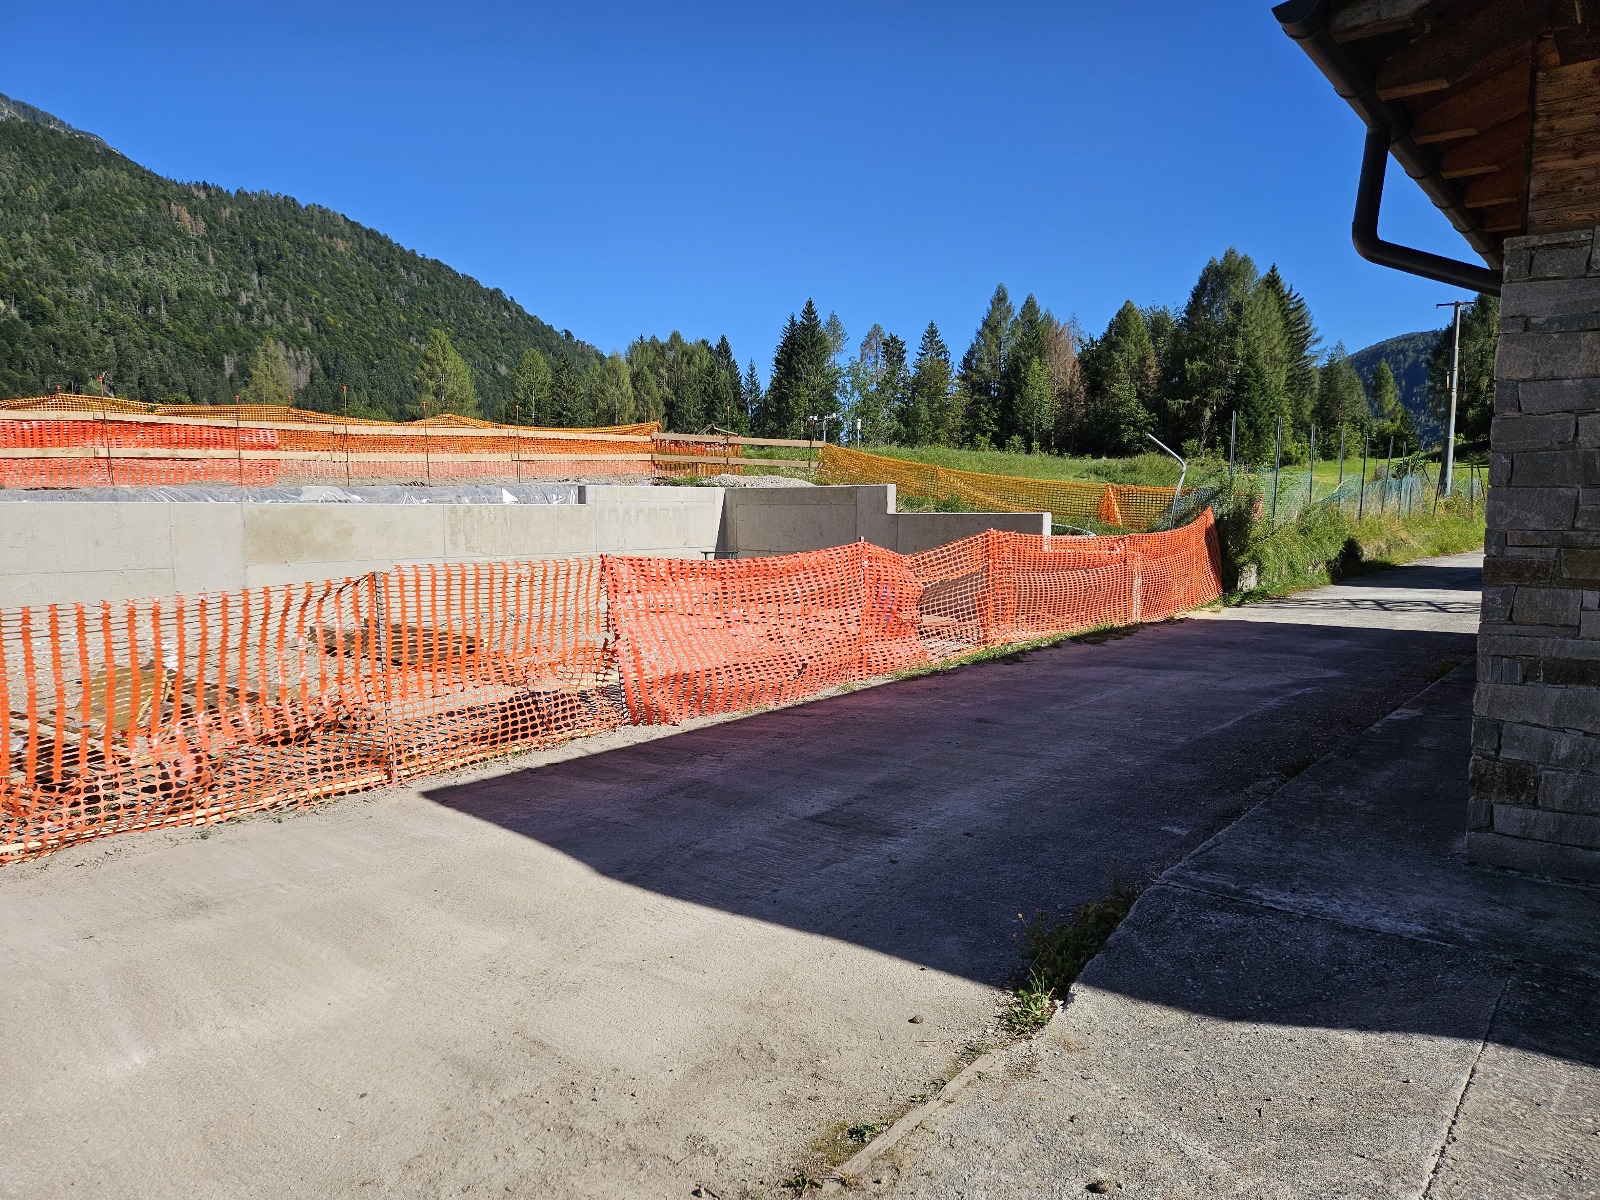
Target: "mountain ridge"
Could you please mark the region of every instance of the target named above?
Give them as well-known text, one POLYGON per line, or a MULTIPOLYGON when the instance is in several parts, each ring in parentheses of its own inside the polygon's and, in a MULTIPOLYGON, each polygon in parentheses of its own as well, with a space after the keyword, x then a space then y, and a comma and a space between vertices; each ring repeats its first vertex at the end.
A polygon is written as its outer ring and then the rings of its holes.
POLYGON ((536 317, 503 293, 326 207, 280 195, 170 180, 123 156, 99 138, 22 101, 0 95, 0 395, 26 395, 87 383, 103 374, 116 394, 162 402, 226 403, 242 386, 243 365, 262 341, 279 342, 292 365, 296 405, 337 412, 349 394, 352 413, 401 416, 416 390, 415 372, 430 329, 444 327, 471 368, 487 414, 500 414, 510 402, 510 372, 528 347, 567 361, 579 372, 602 356, 596 348, 536 317))

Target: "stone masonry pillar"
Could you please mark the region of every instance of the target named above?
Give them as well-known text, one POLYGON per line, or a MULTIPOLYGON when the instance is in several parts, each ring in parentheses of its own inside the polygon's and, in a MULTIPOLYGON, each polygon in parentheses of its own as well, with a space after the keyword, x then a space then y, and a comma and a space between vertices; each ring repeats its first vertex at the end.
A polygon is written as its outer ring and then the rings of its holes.
POLYGON ((1471 771, 1468 852, 1473 861, 1600 882, 1600 228, 1592 231, 1519 237, 1507 240, 1491 446, 1490 488, 1471 771))

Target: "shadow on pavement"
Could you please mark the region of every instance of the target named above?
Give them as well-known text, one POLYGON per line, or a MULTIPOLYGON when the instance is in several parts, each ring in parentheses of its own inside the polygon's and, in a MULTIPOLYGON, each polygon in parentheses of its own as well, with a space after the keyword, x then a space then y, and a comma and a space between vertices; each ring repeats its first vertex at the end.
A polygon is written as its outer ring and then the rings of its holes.
MULTIPOLYGON (((1069 643, 1006 660, 891 684, 541 767, 426 792, 432 800, 548 845, 615 880, 670 896, 856 944, 981 982, 1002 986, 1015 969, 1018 916, 1041 910, 1061 915, 1105 890, 1109 869, 1151 880, 1344 739, 1367 728, 1473 653, 1474 638, 1460 633, 1180 620, 1097 645, 1069 643)), ((1459 818, 1440 841, 1459 836, 1459 818)))

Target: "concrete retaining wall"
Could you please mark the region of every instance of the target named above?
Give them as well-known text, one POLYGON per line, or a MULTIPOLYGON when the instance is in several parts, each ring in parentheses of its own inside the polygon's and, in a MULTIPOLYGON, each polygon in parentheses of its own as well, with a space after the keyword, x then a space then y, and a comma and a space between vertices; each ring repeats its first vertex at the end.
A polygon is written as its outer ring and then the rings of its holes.
POLYGON ((911 553, 991 527, 1048 533, 1048 514, 894 514, 892 485, 856 487, 742 489, 606 486, 585 487, 577 504, 274 504, 170 502, 29 502, 0 504, 0 607, 125 599, 344 577, 407 563, 567 557, 601 552, 698 558, 712 550, 749 556, 817 549, 865 539, 888 548, 911 553))
POLYGON ((727 489, 719 552, 749 557, 814 550, 863 540, 902 553, 915 553, 990 529, 1048 535, 1051 522, 1049 513, 895 513, 896 490, 893 484, 786 489, 727 489))

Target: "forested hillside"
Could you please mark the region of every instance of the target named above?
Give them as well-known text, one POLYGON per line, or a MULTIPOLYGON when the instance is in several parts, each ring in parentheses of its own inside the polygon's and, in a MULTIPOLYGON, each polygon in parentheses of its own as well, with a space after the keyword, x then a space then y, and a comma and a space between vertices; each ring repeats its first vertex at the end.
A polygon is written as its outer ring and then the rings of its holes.
POLYGON ((297 405, 333 411, 348 385, 353 410, 400 416, 419 394, 418 374, 432 329, 445 329, 490 415, 511 406, 513 371, 529 348, 576 375, 600 360, 598 351, 524 311, 509 298, 332 211, 278 195, 172 182, 37 109, 0 96, 0 395, 26 395, 61 387, 85 387, 102 374, 115 394, 162 402, 227 402, 247 385, 251 360, 268 363, 275 393, 286 379, 297 405))
POLYGON ((1440 331, 1420 331, 1396 336, 1351 353, 1350 360, 1370 394, 1373 386, 1374 374, 1380 361, 1388 364, 1399 394, 1400 401, 1424 430, 1431 430, 1435 423, 1430 413, 1429 390, 1429 357, 1440 335, 1440 331))

